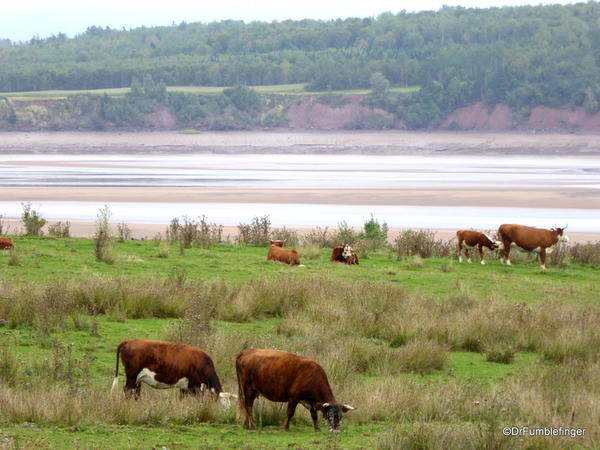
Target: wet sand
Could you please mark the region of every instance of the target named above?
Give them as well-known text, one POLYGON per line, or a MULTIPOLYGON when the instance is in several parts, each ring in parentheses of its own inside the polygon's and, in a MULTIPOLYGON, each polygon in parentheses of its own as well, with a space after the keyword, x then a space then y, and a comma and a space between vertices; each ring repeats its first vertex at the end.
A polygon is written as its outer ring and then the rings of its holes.
POLYGON ((425 154, 546 155, 600 155, 600 134, 517 133, 511 132, 422 132, 391 130, 385 131, 270 131, 200 132, 196 134, 182 134, 176 131, 138 132, 0 132, 0 154, 45 152, 73 154, 78 153, 96 154, 101 153, 199 153, 247 153, 388 154, 425 154))
POLYGON ((0 201, 87 201, 112 202, 147 202, 151 203, 172 202, 201 203, 227 203, 231 202, 252 203, 338 204, 345 205, 396 205, 419 206, 485 206, 594 209, 600 208, 600 190, 488 190, 378 190, 374 189, 348 190, 323 189, 319 190, 305 189, 284 189, 280 190, 264 189, 198 189, 176 188, 95 188, 91 187, 77 188, 52 187, 36 188, 30 187, 12 188, 0 188, 0 201))

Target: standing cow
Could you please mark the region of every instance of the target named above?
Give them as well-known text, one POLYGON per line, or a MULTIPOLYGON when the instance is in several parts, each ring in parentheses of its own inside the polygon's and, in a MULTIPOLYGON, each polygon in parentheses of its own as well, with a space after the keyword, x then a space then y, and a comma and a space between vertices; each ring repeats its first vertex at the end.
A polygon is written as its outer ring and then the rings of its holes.
POLYGON ((10 249, 14 248, 14 244, 11 238, 0 238, 0 250, 10 249))
POLYGON ((359 264, 358 258, 351 246, 347 244, 343 246, 338 246, 334 247, 332 252, 331 259, 332 262, 340 262, 345 263, 350 265, 359 264))
POLYGON ((229 406, 229 399, 237 397, 233 394, 222 392, 221 384, 214 367, 212 359, 203 351, 195 347, 177 343, 141 339, 122 342, 117 349, 115 376, 111 390, 111 395, 115 393, 118 383, 119 358, 122 360, 126 375, 125 394, 129 397, 133 394, 136 399, 140 396, 141 382, 158 389, 179 388, 182 394, 203 394, 205 389, 209 392, 225 406, 229 406))
POLYGON ((267 257, 267 260, 273 260, 292 265, 300 265, 300 258, 296 250, 287 248, 283 248, 285 241, 270 241, 270 246, 267 257))
POLYGON ((457 249, 459 261, 462 264, 462 253, 464 250, 468 263, 472 263, 469 251, 473 249, 477 248, 480 256, 480 264, 485 264, 483 253, 483 248, 485 247, 492 251, 499 247, 499 242, 493 240, 485 234, 474 230, 460 230, 456 232, 457 240, 457 249))
POLYGON ((539 253, 540 264, 542 269, 546 269, 545 262, 546 254, 551 252, 553 246, 559 242, 568 242, 568 238, 564 232, 567 227, 559 228, 544 229, 514 224, 504 224, 499 227, 498 234, 502 243, 501 263, 511 265, 509 256, 512 244, 528 252, 532 252, 539 253))
POLYGON ((321 411, 332 433, 339 433, 339 423, 344 413, 356 409, 336 401, 323 368, 314 360, 290 353, 271 349, 247 349, 240 353, 236 360, 236 369, 239 389, 238 396, 240 400, 239 405, 245 417, 245 427, 249 429, 256 429, 253 421, 252 412, 254 400, 260 395, 274 402, 287 402, 287 416, 283 426, 284 431, 289 431, 289 423, 295 412, 296 408, 299 402, 309 410, 315 431, 320 431, 317 412, 321 411))

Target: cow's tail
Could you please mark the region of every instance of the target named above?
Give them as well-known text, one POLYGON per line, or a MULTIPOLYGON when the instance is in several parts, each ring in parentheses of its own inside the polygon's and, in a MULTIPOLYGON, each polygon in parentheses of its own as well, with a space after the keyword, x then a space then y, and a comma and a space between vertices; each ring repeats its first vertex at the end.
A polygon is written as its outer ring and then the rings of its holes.
POLYGON ((115 396, 118 386, 118 375, 119 365, 120 353, 121 349, 124 344, 125 343, 121 343, 118 347, 116 353, 116 363, 115 374, 111 388, 111 396, 115 396))

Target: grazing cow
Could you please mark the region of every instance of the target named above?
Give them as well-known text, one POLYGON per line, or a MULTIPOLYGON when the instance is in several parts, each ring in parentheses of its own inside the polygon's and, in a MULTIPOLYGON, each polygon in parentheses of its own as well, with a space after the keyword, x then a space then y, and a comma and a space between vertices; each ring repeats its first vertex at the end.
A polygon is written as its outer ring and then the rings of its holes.
POLYGON ((287 248, 283 248, 284 241, 270 241, 270 246, 267 257, 268 260, 273 260, 292 265, 300 265, 300 258, 296 250, 287 248))
POLYGON ((300 403, 309 410, 315 431, 320 431, 317 412, 321 411, 324 418, 328 423, 330 431, 334 433, 339 433, 339 423, 345 413, 356 408, 337 402, 333 394, 325 372, 321 366, 314 360, 287 352, 270 349, 248 349, 241 352, 236 359, 236 369, 239 389, 238 396, 240 400, 238 404, 245 418, 245 427, 249 429, 256 429, 253 421, 252 412, 254 400, 260 395, 273 402, 287 402, 287 417, 283 425, 284 431, 289 431, 289 423, 295 412, 296 406, 300 403))
POLYGON ((474 230, 459 230, 456 234, 458 243, 457 247, 459 262, 462 263, 462 253, 464 250, 468 263, 472 263, 469 251, 476 248, 478 249, 480 258, 480 264, 485 264, 483 254, 483 247, 486 247, 492 251, 499 247, 500 243, 501 242, 495 241, 485 234, 474 230))
POLYGON ((142 382, 151 387, 160 389, 179 388, 182 394, 203 394, 205 389, 221 402, 227 408, 231 397, 236 398, 234 394, 222 392, 222 388, 211 358, 203 351, 195 347, 177 343, 140 339, 121 342, 117 349, 117 355, 115 375, 111 390, 111 395, 115 393, 118 383, 119 358, 122 360, 126 376, 125 393, 128 398, 133 394, 136 399, 140 396, 142 382))
POLYGON ((0 250, 11 249, 14 247, 14 244, 11 238, 0 238, 0 250))
POLYGON ((552 253, 552 247, 559 242, 568 242, 568 238, 564 232, 567 227, 559 228, 544 229, 514 224, 504 224, 499 227, 498 234, 502 243, 501 262, 503 264, 511 265, 509 256, 512 244, 525 251, 539 253, 540 264, 542 269, 546 269, 545 262, 546 254, 552 253))
POLYGON ((350 265, 359 264, 358 258, 352 247, 347 244, 343 246, 338 246, 334 247, 332 252, 331 259, 332 262, 340 262, 345 263, 350 265))

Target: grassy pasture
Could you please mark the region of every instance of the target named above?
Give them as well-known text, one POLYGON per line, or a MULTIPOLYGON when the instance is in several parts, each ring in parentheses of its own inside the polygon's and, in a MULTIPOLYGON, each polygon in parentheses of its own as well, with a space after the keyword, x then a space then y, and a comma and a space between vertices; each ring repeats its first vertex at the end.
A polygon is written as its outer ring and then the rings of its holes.
POLYGON ((79 238, 61 239, 14 236, 17 253, 0 252, 0 318, 7 321, 0 329, 0 440, 16 448, 237 448, 483 448, 557 448, 600 445, 600 381, 600 303, 598 266, 573 264, 541 272, 536 262, 525 260, 508 268, 489 257, 487 266, 461 264, 440 258, 397 261, 393 253, 374 253, 354 267, 330 263, 328 249, 306 251, 305 269, 266 261, 266 247, 221 245, 207 249, 193 248, 180 255, 178 247, 146 241, 114 242, 115 262, 111 265, 94 261, 92 240, 79 238), (299 407, 290 434, 279 431, 284 409, 278 404, 258 402, 259 432, 243 430, 232 411, 223 411, 206 402, 179 398, 175 392, 144 389, 140 403, 108 397, 114 370, 116 344, 130 338, 155 338, 185 342, 205 348, 212 356, 226 391, 237 390, 232 361, 240 350, 248 346, 281 348, 315 357, 325 367, 337 398, 358 408, 344 418, 341 436, 313 433, 308 413, 299 407), (509 425, 586 427, 585 439, 502 437, 501 427, 509 425), (488 360, 493 352, 510 352, 515 358, 509 365, 488 360))
MULTIPOLYGON (((40 91, 18 92, 0 92, 0 97, 6 97, 20 101, 59 100, 66 99, 69 95, 83 94, 102 95, 106 94, 112 97, 122 97, 131 90, 128 88, 111 88, 109 89, 75 90, 56 90, 40 91)), ((251 86, 257 91, 264 94, 294 94, 299 95, 316 94, 323 94, 327 92, 305 91, 304 88, 305 84, 288 84, 284 85, 251 86)), ((216 86, 170 86, 166 89, 171 92, 180 92, 200 94, 218 94, 228 87, 216 86)), ((391 92, 409 93, 418 91, 419 87, 414 86, 409 87, 390 87, 391 92)), ((331 92, 342 94, 367 94, 371 91, 368 89, 358 89, 354 90, 333 91, 331 92)))

